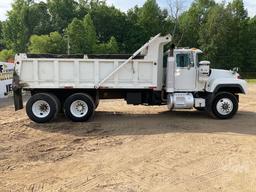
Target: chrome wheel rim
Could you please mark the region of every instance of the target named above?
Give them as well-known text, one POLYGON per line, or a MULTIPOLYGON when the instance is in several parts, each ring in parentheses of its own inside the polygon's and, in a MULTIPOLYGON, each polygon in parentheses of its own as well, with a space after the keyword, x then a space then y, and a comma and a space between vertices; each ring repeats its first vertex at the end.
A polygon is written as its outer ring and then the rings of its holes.
POLYGON ((75 101, 71 104, 70 109, 71 114, 76 117, 79 118, 81 118, 85 116, 88 112, 88 106, 86 102, 81 100, 76 100, 78 101, 75 101))
POLYGON ((234 105, 232 101, 230 99, 226 98, 223 98, 219 100, 217 104, 217 107, 216 107, 219 114, 224 115, 224 116, 228 115, 233 111, 234 105))
POLYGON ((46 118, 50 113, 51 108, 50 107, 49 103, 43 100, 39 100, 35 102, 32 106, 32 111, 34 115, 38 118, 46 118))

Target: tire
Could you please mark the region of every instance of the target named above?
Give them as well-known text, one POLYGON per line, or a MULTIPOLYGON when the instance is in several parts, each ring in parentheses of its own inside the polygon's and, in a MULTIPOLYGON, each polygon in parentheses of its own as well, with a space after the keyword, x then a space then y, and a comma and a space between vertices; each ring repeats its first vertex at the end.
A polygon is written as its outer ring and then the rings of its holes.
POLYGON ((53 97, 57 104, 57 112, 56 117, 58 113, 61 113, 62 109, 61 103, 59 99, 56 95, 52 94, 48 94, 53 97))
POLYGON ((46 123, 52 121, 57 115, 60 109, 59 108, 60 106, 57 97, 51 94, 45 93, 39 93, 34 95, 28 100, 28 101, 26 105, 26 112, 29 118, 33 121, 37 123, 46 123))
POLYGON ((94 115, 95 109, 95 104, 91 96, 81 93, 76 93, 78 94, 74 94, 67 98, 64 104, 64 110, 65 116, 74 122, 84 122, 89 120, 94 115))
POLYGON ((222 92, 220 93, 219 93, 214 97, 213 102, 211 106, 211 113, 215 118, 222 119, 230 119, 234 117, 238 110, 238 102, 237 98, 233 94, 226 92, 222 92))

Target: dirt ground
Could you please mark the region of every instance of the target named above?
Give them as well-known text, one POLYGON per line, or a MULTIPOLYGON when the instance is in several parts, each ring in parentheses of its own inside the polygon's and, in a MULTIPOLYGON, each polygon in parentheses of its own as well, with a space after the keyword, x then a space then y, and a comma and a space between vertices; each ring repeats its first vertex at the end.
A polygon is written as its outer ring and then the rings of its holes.
POLYGON ((52 123, 41 125, 35 124, 28 119, 24 111, 15 112, 10 100, 0 100, 0 191, 31 191, 35 192, 44 191, 60 191, 130 192, 151 191, 196 192, 200 191, 207 192, 218 191, 243 192, 256 191, 256 84, 250 84, 250 95, 241 97, 240 111, 234 119, 222 121, 209 118, 204 112, 190 111, 184 111, 168 112, 166 107, 127 106, 124 101, 102 101, 97 111, 94 120, 88 123, 71 123, 62 116, 52 123))

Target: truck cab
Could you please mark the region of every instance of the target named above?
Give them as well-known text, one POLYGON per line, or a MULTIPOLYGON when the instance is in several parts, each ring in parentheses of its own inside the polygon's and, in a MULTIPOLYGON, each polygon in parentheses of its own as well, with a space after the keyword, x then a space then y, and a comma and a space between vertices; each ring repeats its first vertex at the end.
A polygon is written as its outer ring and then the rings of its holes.
POLYGON ((225 70, 211 69, 211 63, 208 61, 200 61, 199 59, 204 52, 195 48, 179 48, 174 50, 172 55, 168 57, 166 88, 166 92, 168 93, 168 105, 170 109, 182 109, 186 108, 189 109, 193 107, 199 110, 206 110, 212 114, 213 116, 222 119, 232 118, 238 109, 239 94, 246 94, 247 90, 247 84, 245 80, 242 80, 236 70, 225 70))

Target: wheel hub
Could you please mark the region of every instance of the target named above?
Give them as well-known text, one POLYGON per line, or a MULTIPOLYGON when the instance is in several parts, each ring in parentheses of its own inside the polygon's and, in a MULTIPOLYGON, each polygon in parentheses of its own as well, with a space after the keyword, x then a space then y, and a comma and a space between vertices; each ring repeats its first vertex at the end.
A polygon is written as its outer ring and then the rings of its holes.
POLYGON ((233 111, 233 107, 234 107, 233 103, 230 99, 226 98, 222 99, 217 103, 217 111, 222 115, 228 115, 233 111))
POLYGON ((230 106, 228 103, 224 103, 222 106, 222 109, 225 110, 229 110, 230 106))
POLYGON ((43 118, 47 117, 50 113, 50 105, 48 104, 49 103, 43 100, 39 100, 35 102, 32 106, 32 111, 34 115, 38 118, 43 118))
POLYGON ((49 111, 48 110, 48 106, 45 104, 41 104, 39 107, 40 111, 45 112, 49 111))
POLYGON ((76 100, 78 101, 75 101, 71 104, 70 109, 70 113, 71 111, 72 115, 78 118, 84 117, 88 112, 88 107, 87 103, 81 100, 76 100))
POLYGON ((82 103, 78 103, 76 107, 77 111, 82 112, 84 111, 85 107, 82 103))

